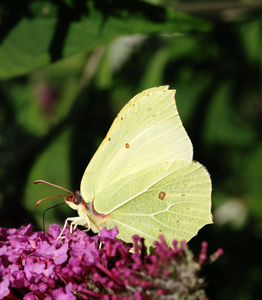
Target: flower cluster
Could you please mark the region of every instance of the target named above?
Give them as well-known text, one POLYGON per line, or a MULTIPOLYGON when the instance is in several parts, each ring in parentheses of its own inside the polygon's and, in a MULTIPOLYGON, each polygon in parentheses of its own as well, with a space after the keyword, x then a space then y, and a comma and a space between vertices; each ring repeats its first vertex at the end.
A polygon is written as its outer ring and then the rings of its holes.
MULTIPOLYGON (((159 242, 155 242, 154 253, 147 255, 143 239, 137 236, 133 236, 134 244, 133 253, 129 252, 132 246, 116 239, 117 229, 107 230, 103 228, 100 234, 93 237, 88 236, 86 232, 76 229, 72 235, 67 227, 63 239, 57 239, 61 231, 61 226, 54 224, 49 227, 49 233, 39 232, 33 232, 31 225, 17 229, 0 228, 0 299, 23 299, 27 300, 42 299, 55 299, 60 300, 87 299, 122 300, 141 299, 206 299, 203 287, 204 281, 198 275, 204 261, 208 259, 206 253, 207 244, 203 242, 201 252, 198 258, 194 258, 184 242, 178 245, 174 240, 173 249, 169 248, 161 236, 159 242)), ((210 259, 214 259, 220 255, 222 250, 218 250, 210 259)))

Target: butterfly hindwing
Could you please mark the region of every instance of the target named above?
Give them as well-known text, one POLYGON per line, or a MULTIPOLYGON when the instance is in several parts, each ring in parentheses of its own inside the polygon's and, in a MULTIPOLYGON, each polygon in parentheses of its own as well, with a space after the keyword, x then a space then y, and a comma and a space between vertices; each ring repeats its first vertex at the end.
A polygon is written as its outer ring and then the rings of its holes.
POLYGON ((105 206, 107 210, 102 212, 110 215, 104 226, 110 228, 117 226, 119 230, 119 238, 131 242, 132 235, 138 234, 146 238, 146 243, 148 246, 162 234, 164 235, 167 242, 170 243, 175 239, 182 240, 188 240, 194 236, 202 226, 212 222, 212 217, 210 211, 211 182, 209 174, 201 164, 195 162, 181 161, 174 161, 176 162, 161 163, 147 168, 123 178, 109 186, 98 194, 94 203, 94 208, 99 211, 105 206))

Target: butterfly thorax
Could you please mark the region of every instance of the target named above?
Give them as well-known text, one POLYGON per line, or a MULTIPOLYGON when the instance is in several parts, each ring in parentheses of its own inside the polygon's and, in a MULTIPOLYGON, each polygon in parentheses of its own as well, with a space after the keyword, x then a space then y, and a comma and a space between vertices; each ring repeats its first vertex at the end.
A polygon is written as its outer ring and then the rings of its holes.
POLYGON ((101 214, 95 210, 94 205, 93 206, 94 201, 92 201, 86 202, 79 191, 74 192, 70 192, 68 196, 66 197, 65 198, 66 203, 73 209, 77 210, 80 217, 83 221, 86 217, 90 220, 85 223, 80 224, 84 226, 89 227, 93 230, 92 231, 96 233, 100 231, 103 225, 109 217, 109 214, 101 214))

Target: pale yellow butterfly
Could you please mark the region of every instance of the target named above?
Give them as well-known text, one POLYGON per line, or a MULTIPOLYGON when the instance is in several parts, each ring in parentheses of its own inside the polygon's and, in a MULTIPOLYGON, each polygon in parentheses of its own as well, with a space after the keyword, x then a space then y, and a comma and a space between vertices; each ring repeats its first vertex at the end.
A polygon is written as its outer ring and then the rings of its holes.
POLYGON ((119 232, 117 237, 127 242, 132 242, 132 235, 137 234, 145 238, 145 245, 150 247, 159 235, 164 235, 166 241, 170 246, 174 239, 188 241, 195 235, 201 227, 212 222, 211 207, 211 179, 206 169, 199 163, 192 160, 193 151, 191 142, 183 126, 178 113, 175 101, 175 90, 169 90, 167 86, 160 86, 143 91, 131 99, 122 109, 116 118, 103 141, 85 170, 80 187, 80 193, 71 193, 65 197, 66 203, 73 209, 78 211, 79 216, 68 218, 72 226, 82 225, 96 233, 103 227, 110 229, 117 225, 119 232))

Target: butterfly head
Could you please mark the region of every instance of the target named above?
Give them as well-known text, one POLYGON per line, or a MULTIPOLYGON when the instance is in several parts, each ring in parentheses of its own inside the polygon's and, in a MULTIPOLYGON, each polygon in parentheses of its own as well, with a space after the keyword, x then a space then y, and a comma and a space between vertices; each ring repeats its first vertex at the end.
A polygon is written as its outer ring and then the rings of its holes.
POLYGON ((79 209, 80 205, 84 202, 82 197, 79 191, 75 191, 77 192, 69 192, 69 193, 66 197, 65 195, 65 200, 66 202, 72 209, 77 210, 79 209))

